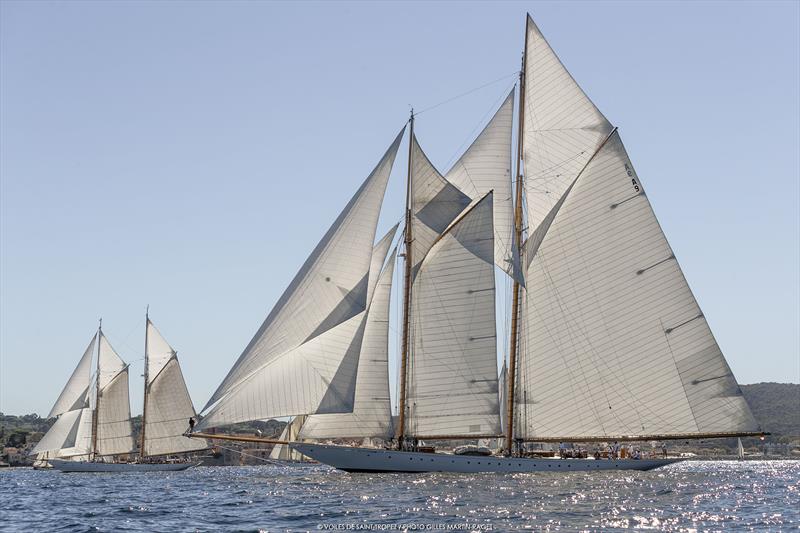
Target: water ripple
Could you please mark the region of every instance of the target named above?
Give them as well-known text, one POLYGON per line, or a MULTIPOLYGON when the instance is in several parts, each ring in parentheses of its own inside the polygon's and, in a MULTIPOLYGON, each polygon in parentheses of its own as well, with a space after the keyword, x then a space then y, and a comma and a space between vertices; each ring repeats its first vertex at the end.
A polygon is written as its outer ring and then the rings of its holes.
POLYGON ((0 470, 0 531, 129 532, 318 530, 318 525, 419 524, 442 527, 469 524, 475 529, 490 523, 495 531, 528 529, 543 530, 586 530, 636 528, 666 531, 738 529, 787 530, 800 528, 800 461, 705 462, 694 460, 651 472, 538 473, 505 475, 413 474, 347 474, 320 465, 198 468, 181 473, 66 474, 26 469, 0 470))

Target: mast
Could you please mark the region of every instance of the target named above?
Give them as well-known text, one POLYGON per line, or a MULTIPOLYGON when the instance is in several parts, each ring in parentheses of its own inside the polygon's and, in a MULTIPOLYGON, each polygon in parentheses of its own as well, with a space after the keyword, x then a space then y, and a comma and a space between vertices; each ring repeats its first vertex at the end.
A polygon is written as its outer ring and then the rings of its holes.
POLYGON ((140 439, 140 457, 145 457, 144 445, 145 446, 146 417, 148 397, 149 380, 148 343, 149 317, 149 304, 146 309, 145 345, 144 346, 144 385, 143 408, 143 412, 141 420, 140 439))
MULTIPOLYGON (((510 344, 509 363, 507 375, 507 413, 505 453, 511 456, 513 445, 515 383, 516 375, 516 365, 518 345, 518 333, 520 298, 520 285, 515 275, 513 284, 512 297, 510 344)), ((523 231, 522 222, 522 212, 523 180, 521 167, 524 127, 525 77, 526 57, 528 34, 527 28, 528 16, 526 14, 525 42, 522 59, 522 64, 519 77, 520 83, 519 115, 518 122, 518 142, 516 158, 516 179, 514 220, 515 242, 518 253, 521 259, 522 235, 523 231)))
POLYGON ((402 449, 405 437, 406 384, 408 365, 409 316, 411 299, 412 237, 411 223, 412 219, 411 207, 412 152, 412 148, 414 136, 414 115, 412 107, 409 121, 410 128, 408 158, 406 216, 404 233, 405 253, 404 296, 400 381, 399 406, 398 449, 402 449))
POLYGON ((99 413, 100 393, 100 351, 102 335, 102 317, 99 322, 97 341, 97 355, 95 383, 95 407, 92 416, 92 440, 91 455, 93 459, 97 452, 98 415, 99 413))

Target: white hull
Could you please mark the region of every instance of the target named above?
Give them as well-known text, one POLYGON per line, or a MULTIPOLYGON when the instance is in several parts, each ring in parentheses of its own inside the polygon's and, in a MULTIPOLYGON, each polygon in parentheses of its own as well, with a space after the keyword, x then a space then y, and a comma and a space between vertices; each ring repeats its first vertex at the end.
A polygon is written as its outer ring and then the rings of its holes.
POLYGON ((69 461, 65 460, 51 459, 50 462, 54 469, 64 472, 104 473, 123 472, 144 472, 167 471, 183 471, 200 463, 113 463, 78 461, 69 461))
POLYGON ((622 470, 651 470, 683 460, 678 458, 656 459, 622 459, 616 460, 529 458, 514 458, 467 456, 437 453, 403 452, 369 448, 301 443, 291 443, 290 446, 299 452, 320 462, 348 472, 454 472, 467 473, 490 472, 556 472, 622 470))

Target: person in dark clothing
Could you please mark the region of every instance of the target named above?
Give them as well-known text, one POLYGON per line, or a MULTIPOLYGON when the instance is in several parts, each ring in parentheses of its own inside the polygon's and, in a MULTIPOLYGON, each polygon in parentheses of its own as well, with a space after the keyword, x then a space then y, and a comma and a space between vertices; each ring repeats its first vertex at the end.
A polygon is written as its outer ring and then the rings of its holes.
POLYGON ((196 421, 194 417, 190 417, 189 420, 189 431, 190 433, 193 432, 193 431, 196 421))

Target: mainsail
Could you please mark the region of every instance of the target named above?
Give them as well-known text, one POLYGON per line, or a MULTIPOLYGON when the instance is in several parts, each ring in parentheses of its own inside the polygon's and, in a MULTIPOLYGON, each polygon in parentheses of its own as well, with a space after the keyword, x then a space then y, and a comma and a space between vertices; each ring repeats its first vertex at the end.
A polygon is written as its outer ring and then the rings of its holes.
POLYGON ((496 353, 494 250, 492 193, 489 193, 456 221, 432 246, 422 262, 414 284, 412 300, 410 376, 407 403, 411 434, 418 436, 465 435, 486 436, 497 435, 500 431, 496 353))
POLYGON ((692 435, 758 431, 758 427, 665 238, 618 134, 570 76, 529 17, 525 69, 524 160, 529 238, 525 245, 526 280, 517 393, 516 435, 528 440, 603 437, 692 435))
POLYGON ((148 317, 146 323, 146 372, 147 382, 145 388, 146 399, 144 403, 143 426, 143 445, 141 453, 146 456, 185 452, 201 450, 208 447, 206 440, 182 436, 187 431, 189 418, 196 415, 177 357, 176 353, 163 337, 148 317))
POLYGON ((208 403, 198 429, 266 418, 304 414, 350 412, 353 407, 355 380, 365 322, 370 268, 375 231, 386 185, 402 135, 403 130, 312 253, 208 403))
POLYGON ((117 354, 100 330, 99 338, 97 388, 98 396, 96 403, 96 447, 94 451, 97 455, 113 455, 130 453, 134 447, 130 414, 129 390, 128 367, 117 354))

